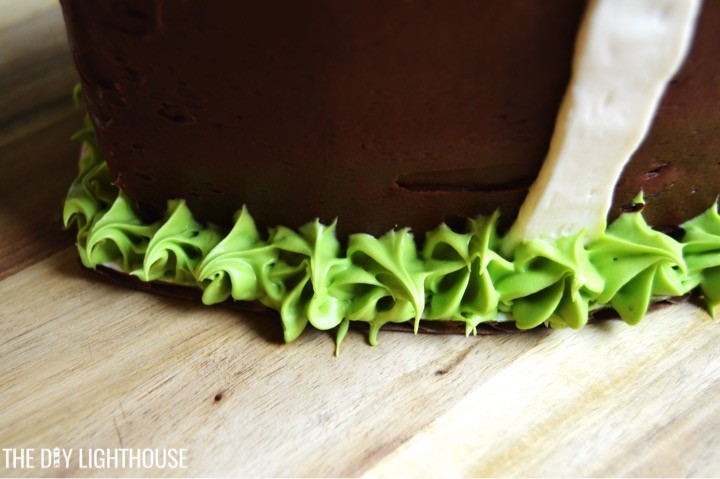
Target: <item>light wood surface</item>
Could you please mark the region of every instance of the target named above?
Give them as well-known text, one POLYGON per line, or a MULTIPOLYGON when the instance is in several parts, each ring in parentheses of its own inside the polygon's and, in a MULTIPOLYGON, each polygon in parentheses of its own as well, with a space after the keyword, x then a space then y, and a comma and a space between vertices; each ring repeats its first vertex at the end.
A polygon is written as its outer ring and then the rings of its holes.
POLYGON ((310 332, 288 346, 282 343, 278 319, 161 297, 124 288, 80 267, 70 233, 62 231, 59 221, 62 198, 74 172, 78 148, 66 139, 81 124, 67 97, 74 81, 57 4, 33 1, 0 2, 0 13, 21 4, 12 21, 0 20, 0 46, 23 32, 37 31, 37 38, 51 38, 51 43, 0 57, 0 153, 0 406, 0 448, 187 448, 188 469, 130 470, 82 469, 76 460, 63 469, 12 469, 0 459, 1 476, 223 475, 262 476, 720 476, 720 326, 693 304, 676 305, 653 313, 636 328, 612 320, 578 332, 564 331, 472 338, 380 332, 380 347, 368 346, 363 332, 351 331, 336 359, 332 333, 310 332), (34 65, 33 58, 66 80, 51 84, 37 79, 30 91, 25 80, 11 80, 17 65, 34 65), (28 96, 18 103, 12 90, 28 96))

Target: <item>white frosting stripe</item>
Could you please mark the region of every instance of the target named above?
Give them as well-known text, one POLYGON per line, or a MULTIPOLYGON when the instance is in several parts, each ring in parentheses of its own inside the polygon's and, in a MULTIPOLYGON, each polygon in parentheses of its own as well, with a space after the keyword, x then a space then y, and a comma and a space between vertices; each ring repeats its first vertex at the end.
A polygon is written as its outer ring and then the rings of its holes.
POLYGON ((587 230, 589 240, 603 231, 615 186, 625 165, 636 150, 648 131, 666 85, 679 68, 688 51, 701 0, 594 0, 589 5, 577 41, 571 82, 560 109, 549 151, 538 177, 531 189, 510 232, 511 238, 517 242, 544 236, 557 237, 587 230))

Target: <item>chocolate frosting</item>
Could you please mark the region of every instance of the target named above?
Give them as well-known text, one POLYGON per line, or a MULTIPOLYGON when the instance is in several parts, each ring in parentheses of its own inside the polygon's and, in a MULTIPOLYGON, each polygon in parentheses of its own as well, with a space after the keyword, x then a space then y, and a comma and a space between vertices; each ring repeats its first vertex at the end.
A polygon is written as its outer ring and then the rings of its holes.
POLYGON ((720 57, 716 52, 720 41, 720 31, 717 27, 720 16, 720 1, 710 0, 703 3, 692 49, 681 70, 667 88, 650 133, 632 158, 616 188, 615 203, 609 215, 613 220, 640 190, 644 191, 646 206, 643 213, 648 223, 657 226, 678 225, 706 210, 720 194, 720 57))
MULTIPOLYGON (((540 1, 372 1, 328 2, 317 0, 298 2, 216 2, 145 0, 61 0, 89 113, 116 184, 148 212, 163 211, 169 198, 184 198, 198 218, 229 226, 233 212, 246 203, 261 226, 284 225, 295 228, 316 217, 328 222, 337 217, 340 236, 356 232, 380 234, 394 227, 410 226, 419 234, 452 219, 502 211, 501 227, 510 225, 546 154, 557 111, 569 79, 574 40, 585 5, 575 0, 540 1)), ((720 190, 719 86, 720 61, 711 51, 720 41, 712 20, 720 18, 720 2, 706 2, 697 38, 689 60, 667 93, 652 131, 626 171, 618 190, 611 217, 642 188, 648 201, 647 216, 651 224, 677 224, 705 210, 720 190)))
POLYGON ((282 10, 273 2, 195 2, 62 0, 70 38, 98 141, 118 184, 140 204, 163 210, 168 198, 184 198, 200 219, 229 225, 233 212, 246 203, 261 226, 283 225, 296 227, 316 217, 328 222, 337 217, 340 236, 355 232, 380 234, 395 226, 409 226, 420 233, 452 218, 489 214, 500 207, 507 225, 515 215, 545 156, 557 108, 568 82, 574 39, 583 10, 582 2, 567 0, 550 2, 464 1, 421 1, 282 2, 282 10))

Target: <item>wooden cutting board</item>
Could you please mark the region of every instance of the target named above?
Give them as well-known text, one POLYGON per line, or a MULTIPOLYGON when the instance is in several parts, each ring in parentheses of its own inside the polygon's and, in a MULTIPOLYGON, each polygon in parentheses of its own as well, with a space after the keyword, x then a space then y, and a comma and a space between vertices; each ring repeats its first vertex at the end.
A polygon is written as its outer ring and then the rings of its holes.
POLYGON ((369 346, 362 332, 350 331, 339 357, 333 357, 334 341, 331 333, 309 332, 290 345, 282 344, 279 320, 129 290, 81 268, 72 245, 72 233, 62 231, 59 221, 62 198, 75 172, 77 148, 66 139, 80 124, 80 115, 71 108, 68 94, 75 80, 64 37, 59 9, 53 1, 1 1, 0 40, 0 259, 0 476, 186 476, 209 475, 291 476, 720 476, 720 328, 701 308, 687 303, 652 312, 637 328, 615 321, 590 326, 579 332, 563 331, 471 338, 380 332, 380 347, 369 346), (78 460, 78 449, 181 448, 187 451, 187 469, 85 469, 78 460), (57 447, 75 451, 68 468, 41 469, 39 450, 57 447), (3 449, 34 449, 34 469, 7 466, 3 449))

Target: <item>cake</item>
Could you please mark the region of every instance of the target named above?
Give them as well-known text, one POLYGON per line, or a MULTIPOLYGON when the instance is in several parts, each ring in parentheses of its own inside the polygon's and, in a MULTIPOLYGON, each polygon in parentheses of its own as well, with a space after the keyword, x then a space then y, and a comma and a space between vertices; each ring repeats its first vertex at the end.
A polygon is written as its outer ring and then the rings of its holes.
POLYGON ((271 2, 229 2, 217 8, 198 1, 61 0, 89 121, 78 137, 83 141, 79 175, 69 191, 65 207, 65 223, 77 223, 79 253, 85 266, 118 272, 158 286, 169 284, 199 289, 204 303, 253 302, 280 313, 286 341, 294 340, 308 324, 320 329, 337 328, 339 343, 352 321, 369 325, 372 344, 383 324, 411 325, 414 329, 476 331, 483 328, 581 327, 598 311, 613 310, 630 325, 639 322, 651 303, 699 291, 712 312, 720 300, 720 223, 715 200, 720 191, 720 61, 714 53, 720 34, 713 25, 720 17, 720 3, 689 0, 504 1, 415 1, 283 2, 282 14, 271 2))

